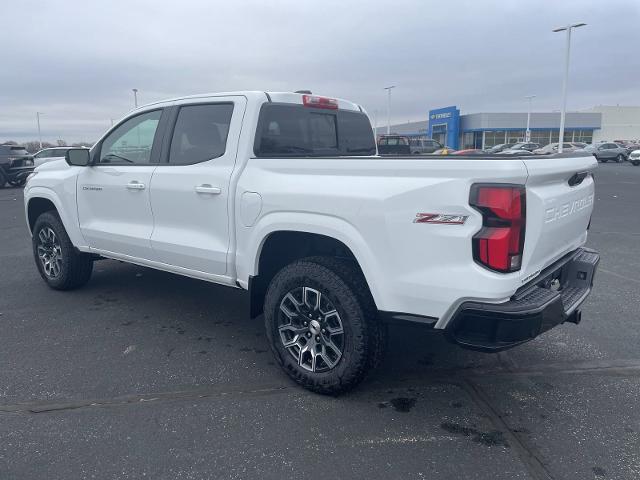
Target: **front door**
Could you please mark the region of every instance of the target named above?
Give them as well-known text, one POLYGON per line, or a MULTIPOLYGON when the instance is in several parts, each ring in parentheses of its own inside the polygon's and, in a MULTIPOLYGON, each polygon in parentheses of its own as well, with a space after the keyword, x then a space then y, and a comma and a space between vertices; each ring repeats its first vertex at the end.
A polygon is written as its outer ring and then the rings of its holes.
POLYGON ((96 148, 92 165, 82 170, 77 179, 77 198, 79 222, 82 233, 88 245, 98 250, 147 259, 151 256, 150 238, 153 227, 153 219, 150 202, 149 189, 152 176, 157 164, 161 141, 157 130, 163 110, 155 110, 137 115, 125 121, 108 134, 96 148))
POLYGON ((199 104, 187 104, 176 107, 171 123, 175 125, 172 131, 166 132, 171 144, 166 146, 160 163, 154 173, 151 182, 151 200, 155 223, 151 239, 155 260, 170 265, 213 275, 225 275, 227 271, 227 255, 229 247, 229 208, 231 175, 235 167, 237 148, 246 102, 245 96, 218 97, 215 101, 199 104))

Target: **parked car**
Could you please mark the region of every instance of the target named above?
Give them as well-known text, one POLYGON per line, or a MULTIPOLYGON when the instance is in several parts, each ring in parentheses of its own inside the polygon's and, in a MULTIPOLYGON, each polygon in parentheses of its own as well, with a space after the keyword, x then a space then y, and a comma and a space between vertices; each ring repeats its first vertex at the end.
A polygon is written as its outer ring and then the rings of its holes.
POLYGON ((276 360, 294 381, 316 392, 335 395, 354 386, 382 360, 387 333, 386 320, 411 321, 447 335, 452 342, 466 348, 494 352, 519 345, 564 322, 580 322, 580 306, 590 292, 599 254, 584 248, 595 196, 592 174, 598 163, 593 156, 506 157, 478 156, 478 162, 457 156, 399 159, 377 155, 373 131, 363 107, 344 100, 297 93, 240 92, 175 99, 138 108, 111 129, 90 149, 69 149, 65 162, 45 162, 29 180, 24 191, 25 210, 36 267, 47 286, 59 290, 75 289, 89 282, 95 258, 106 257, 246 290, 251 317, 263 314, 267 337, 276 360))
POLYGON ((13 186, 22 186, 26 181, 27 176, 34 170, 33 162, 33 158, 24 147, 12 145, 0 145, 0 188, 3 188, 7 183, 13 186))
POLYGON ((429 154, 434 152, 445 147, 438 141, 432 139, 418 138, 409 138, 410 149, 412 154, 429 154))
POLYGON ((506 143, 504 144, 499 144, 494 146, 487 149, 487 153, 495 154, 507 149, 511 148, 516 143, 506 143))
MULTIPOLYGON (((533 153, 538 154, 553 154, 558 152, 559 143, 551 143, 543 147, 534 150, 533 153)), ((578 148, 571 143, 565 142, 567 143, 563 143, 563 152, 566 152, 578 150, 578 148)))
POLYGON ((64 159, 66 153, 69 149, 74 147, 52 147, 50 148, 42 149, 34 155, 34 166, 36 167, 42 164, 50 161, 64 159))
POLYGON ((627 149, 624 147, 612 142, 598 143, 592 147, 592 153, 598 161, 605 163, 610 160, 614 160, 619 163, 627 160, 628 154, 627 149))
POLYGON ((629 160, 632 164, 636 166, 636 167, 640 165, 640 148, 637 150, 635 150, 629 154, 629 160))
POLYGON ((444 147, 433 152, 432 155, 447 155, 452 154, 457 151, 457 150, 449 146, 444 146, 444 147))
POLYGON ((578 149, 582 149, 586 147, 587 145, 586 143, 582 142, 570 142, 572 145, 578 149))
POLYGON ((499 154, 506 154, 517 155, 522 154, 531 153, 535 150, 541 148, 540 144, 529 142, 521 142, 513 145, 509 148, 496 152, 499 154))
POLYGON ((382 155, 410 155, 412 152, 409 143, 409 137, 398 135, 382 135, 378 140, 378 153, 382 155))
POLYGON ((462 149, 464 150, 459 150, 451 152, 452 155, 485 155, 488 153, 484 150, 480 149, 462 149))

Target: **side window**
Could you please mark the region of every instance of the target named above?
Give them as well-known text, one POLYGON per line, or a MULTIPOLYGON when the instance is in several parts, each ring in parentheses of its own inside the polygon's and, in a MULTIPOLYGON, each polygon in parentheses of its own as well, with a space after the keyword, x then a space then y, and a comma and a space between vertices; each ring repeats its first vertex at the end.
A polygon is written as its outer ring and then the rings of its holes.
POLYGON ((51 151, 51 155, 50 156, 57 158, 61 158, 65 157, 66 150, 64 149, 55 149, 51 151))
POLYGON ((112 131, 104 140, 101 146, 99 163, 104 164, 145 164, 150 163, 152 146, 162 111, 156 110, 139 115, 129 119, 112 131))
POLYGON ((222 103, 218 104, 194 105, 181 107, 176 122, 172 138, 169 159, 170 164, 193 164, 222 156, 225 152, 227 138, 233 111, 233 103, 222 103))
POLYGON ((36 158, 43 158, 47 157, 48 150, 42 150, 33 157, 36 158))

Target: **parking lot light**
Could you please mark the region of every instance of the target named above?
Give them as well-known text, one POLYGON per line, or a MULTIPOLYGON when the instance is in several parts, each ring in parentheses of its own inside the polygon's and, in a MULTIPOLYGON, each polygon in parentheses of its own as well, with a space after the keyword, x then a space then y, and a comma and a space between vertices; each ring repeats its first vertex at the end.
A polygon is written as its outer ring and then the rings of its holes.
POLYGON ((134 95, 134 105, 136 109, 138 106, 138 100, 137 96, 138 90, 137 88, 133 88, 132 91, 134 95))
POLYGON ((392 86, 384 87, 385 91, 386 89, 388 93, 387 110, 387 134, 390 134, 390 120, 391 100, 391 90, 397 87, 394 85, 392 86))
POLYGON ((37 122, 38 133, 39 139, 39 148, 41 151, 42 147, 42 139, 41 135, 40 118, 41 115, 45 115, 41 112, 36 112, 37 122))
POLYGON ((569 67, 571 33, 572 29, 584 26, 586 26, 586 23, 577 23, 554 29, 553 32, 557 32, 566 31, 565 68, 562 91, 562 104, 560 124, 559 138, 558 153, 562 153, 563 149, 564 138, 565 120, 566 112, 567 90, 569 67))
POLYGON ((525 142, 530 142, 531 135, 530 132, 530 123, 531 111, 532 99, 536 97, 536 95, 529 95, 524 97, 524 98, 528 99, 528 104, 527 123, 525 137, 525 142))

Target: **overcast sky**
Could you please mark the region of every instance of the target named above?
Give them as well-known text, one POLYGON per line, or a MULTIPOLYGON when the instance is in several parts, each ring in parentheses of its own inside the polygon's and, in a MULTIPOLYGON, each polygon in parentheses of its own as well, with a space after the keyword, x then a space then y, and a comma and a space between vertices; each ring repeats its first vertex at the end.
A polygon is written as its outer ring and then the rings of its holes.
POLYGON ((559 110, 565 34, 550 32, 556 26, 583 21, 589 25, 573 32, 568 107, 571 111, 602 104, 640 105, 640 0, 411 1, 407 0, 381 1, 308 1, 126 0, 15 0, 3 2, 0 35, 0 141, 37 139, 36 111, 45 112, 41 119, 43 140, 95 141, 112 123, 133 107, 132 87, 138 88, 140 103, 196 93, 237 90, 289 91, 301 89, 360 102, 381 125, 386 124, 386 96, 383 86, 398 85, 393 92, 392 123, 426 119, 429 109, 452 105, 460 106, 462 113, 527 110, 524 95, 535 94, 534 111, 559 110))

